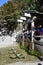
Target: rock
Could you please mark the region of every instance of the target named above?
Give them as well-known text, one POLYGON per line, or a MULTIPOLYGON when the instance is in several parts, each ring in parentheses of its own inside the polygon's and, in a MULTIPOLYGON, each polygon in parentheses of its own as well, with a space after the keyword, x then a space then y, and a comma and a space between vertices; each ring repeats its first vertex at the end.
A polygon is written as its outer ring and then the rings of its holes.
POLYGON ((10 56, 11 59, 15 59, 16 57, 14 54, 10 56))
POLYGON ((24 58, 24 56, 20 54, 17 54, 17 57, 20 58, 24 58))
POLYGON ((7 53, 11 54, 14 52, 11 51, 7 53))

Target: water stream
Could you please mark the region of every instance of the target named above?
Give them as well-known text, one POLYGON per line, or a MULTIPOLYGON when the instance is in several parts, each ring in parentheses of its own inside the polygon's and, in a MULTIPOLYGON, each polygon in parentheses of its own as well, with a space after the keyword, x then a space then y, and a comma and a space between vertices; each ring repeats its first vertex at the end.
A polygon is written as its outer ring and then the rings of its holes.
POLYGON ((15 40, 16 33, 12 33, 14 34, 11 36, 7 35, 5 36, 1 35, 3 36, 0 36, 0 49, 2 47, 6 47, 11 45, 14 44, 16 44, 16 39, 15 40), (15 43, 14 43, 14 42, 15 42, 15 43))

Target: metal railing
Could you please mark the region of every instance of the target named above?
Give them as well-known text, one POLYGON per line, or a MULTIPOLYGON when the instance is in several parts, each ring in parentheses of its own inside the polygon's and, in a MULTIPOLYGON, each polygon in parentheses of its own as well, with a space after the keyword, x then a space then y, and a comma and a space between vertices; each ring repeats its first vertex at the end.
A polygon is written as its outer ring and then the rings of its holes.
POLYGON ((43 36, 41 35, 37 36, 39 35, 35 35, 34 37, 39 38, 37 37, 43 38, 43 36))
POLYGON ((41 35, 38 36, 38 35, 33 36, 35 37, 34 40, 37 42, 34 44, 38 45, 43 46, 43 36, 41 35), (40 38, 40 40, 38 41, 35 39, 36 38, 40 38), (42 40, 41 41, 41 39, 42 39, 42 40))

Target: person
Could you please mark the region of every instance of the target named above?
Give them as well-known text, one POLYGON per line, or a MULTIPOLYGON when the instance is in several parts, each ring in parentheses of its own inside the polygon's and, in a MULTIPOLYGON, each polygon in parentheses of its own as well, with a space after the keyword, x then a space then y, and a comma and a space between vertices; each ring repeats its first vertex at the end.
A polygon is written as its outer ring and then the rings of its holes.
MULTIPOLYGON (((37 29, 34 34, 35 36, 39 36, 40 34, 37 29)), ((40 37, 34 37, 38 42, 40 39, 40 37)))
POLYGON ((40 63, 38 63, 38 65, 43 65, 40 63))

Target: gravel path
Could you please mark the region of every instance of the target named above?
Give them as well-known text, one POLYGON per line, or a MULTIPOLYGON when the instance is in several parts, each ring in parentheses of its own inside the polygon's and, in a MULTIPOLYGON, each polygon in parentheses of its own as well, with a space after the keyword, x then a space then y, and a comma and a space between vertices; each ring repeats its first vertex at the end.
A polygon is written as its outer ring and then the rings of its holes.
POLYGON ((35 63, 31 62, 15 62, 17 63, 7 64, 8 65, 38 65, 38 63, 41 63, 43 65, 43 62, 33 62, 35 63))

